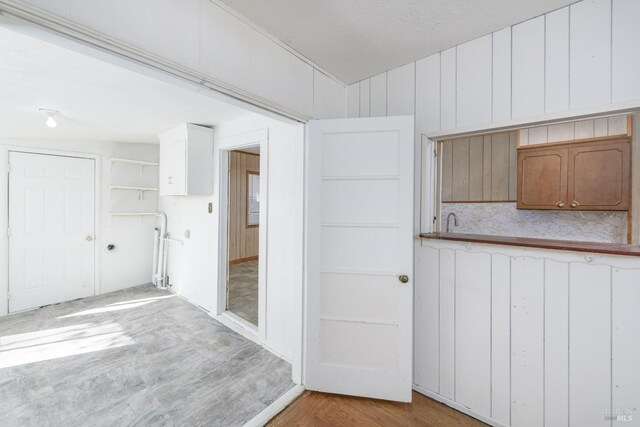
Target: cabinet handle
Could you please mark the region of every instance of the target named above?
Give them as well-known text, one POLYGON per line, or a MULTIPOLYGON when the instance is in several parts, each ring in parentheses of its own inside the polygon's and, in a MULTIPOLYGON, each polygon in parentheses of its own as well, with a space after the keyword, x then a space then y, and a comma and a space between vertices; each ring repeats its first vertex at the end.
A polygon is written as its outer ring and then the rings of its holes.
POLYGON ((579 203, 577 201, 573 201, 570 206, 573 208, 575 208, 579 206, 579 203))
POLYGON ((556 204, 557 207, 562 208, 566 205, 565 204, 563 201, 558 201, 556 204))

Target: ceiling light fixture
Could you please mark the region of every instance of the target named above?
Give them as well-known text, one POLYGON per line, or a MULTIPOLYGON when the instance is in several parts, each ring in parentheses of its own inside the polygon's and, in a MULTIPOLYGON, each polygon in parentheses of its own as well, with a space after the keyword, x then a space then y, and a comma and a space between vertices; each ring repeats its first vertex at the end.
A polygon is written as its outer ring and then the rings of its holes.
POLYGON ((54 117, 57 114, 59 114, 59 111, 50 109, 40 108, 39 107, 39 111, 44 112, 48 117, 46 121, 46 125, 50 128, 54 128, 58 125, 54 117))

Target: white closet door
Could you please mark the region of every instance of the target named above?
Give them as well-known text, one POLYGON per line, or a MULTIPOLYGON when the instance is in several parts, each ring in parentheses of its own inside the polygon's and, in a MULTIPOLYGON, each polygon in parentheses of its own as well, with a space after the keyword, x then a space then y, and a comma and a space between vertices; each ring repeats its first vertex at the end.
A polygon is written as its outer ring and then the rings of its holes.
POLYGON ((392 117, 311 121, 308 127, 307 308, 306 388, 313 390, 401 401, 411 401, 412 369, 413 245, 413 117, 392 117))
POLYGON ((9 202, 9 288, 10 294, 9 311, 13 312, 94 295, 94 252, 95 248, 94 229, 95 189, 94 160, 69 157, 10 152, 9 202))

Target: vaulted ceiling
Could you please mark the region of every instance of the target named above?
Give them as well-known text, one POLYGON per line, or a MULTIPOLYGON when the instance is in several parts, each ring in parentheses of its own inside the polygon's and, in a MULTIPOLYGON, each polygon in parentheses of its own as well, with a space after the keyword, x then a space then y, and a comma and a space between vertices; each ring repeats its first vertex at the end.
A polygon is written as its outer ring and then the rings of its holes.
POLYGON ((347 84, 375 75, 464 42, 575 2, 575 0, 221 0, 227 5, 347 84))

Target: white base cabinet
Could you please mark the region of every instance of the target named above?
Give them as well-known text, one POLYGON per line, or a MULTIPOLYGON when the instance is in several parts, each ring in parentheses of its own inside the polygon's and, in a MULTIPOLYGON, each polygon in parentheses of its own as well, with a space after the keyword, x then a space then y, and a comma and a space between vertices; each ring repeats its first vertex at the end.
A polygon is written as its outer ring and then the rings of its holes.
POLYGON ((205 196, 213 194, 213 129, 191 124, 185 124, 160 135, 159 194, 163 196, 177 196, 198 195, 205 196))

